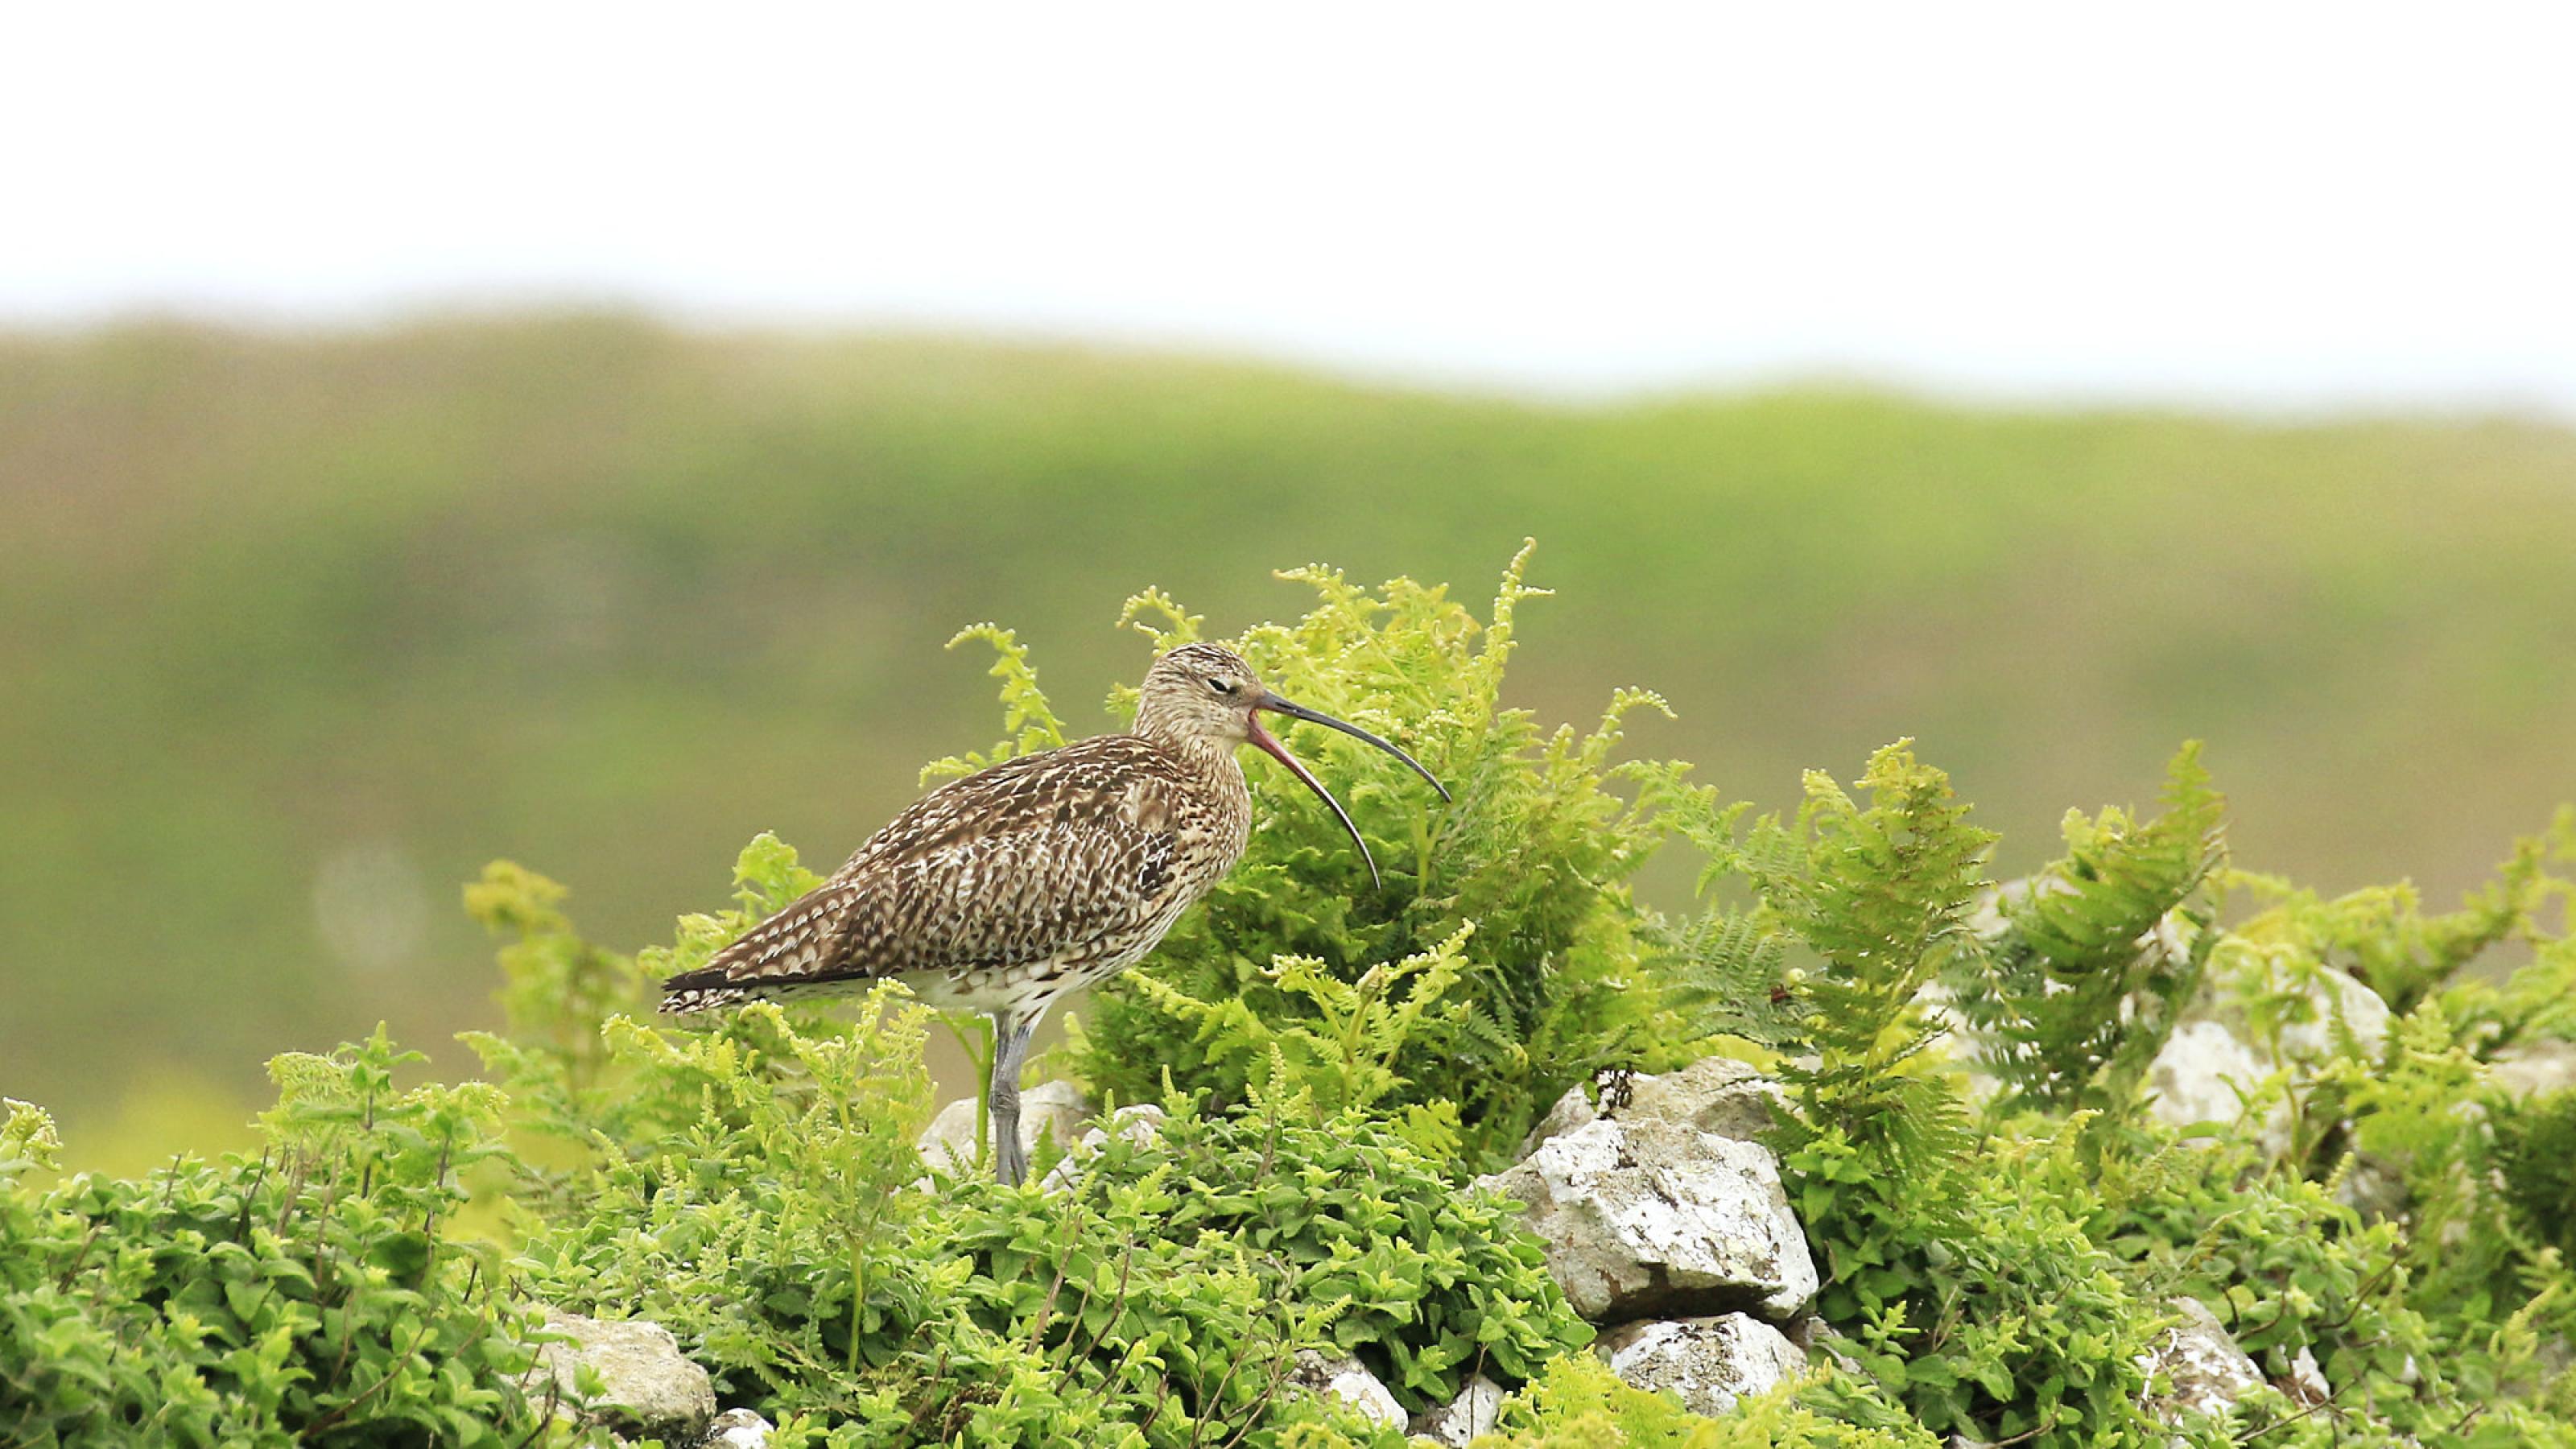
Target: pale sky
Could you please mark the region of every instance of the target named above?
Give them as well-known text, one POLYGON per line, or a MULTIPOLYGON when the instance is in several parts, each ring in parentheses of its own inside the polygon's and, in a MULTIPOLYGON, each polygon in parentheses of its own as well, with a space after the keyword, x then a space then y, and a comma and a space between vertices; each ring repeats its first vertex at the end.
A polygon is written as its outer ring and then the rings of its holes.
POLYGON ((617 301, 704 323, 925 325, 1184 345, 1318 362, 1350 371, 1551 393, 1673 388, 1829 372, 1986 396, 2200 402, 2261 409, 2396 405, 2576 409, 2576 9, 2559 5, 1499 6, 1489 5, 605 6, 18 4, 0 17, 0 325, 62 325, 153 309, 285 323, 362 321, 457 305, 617 301))

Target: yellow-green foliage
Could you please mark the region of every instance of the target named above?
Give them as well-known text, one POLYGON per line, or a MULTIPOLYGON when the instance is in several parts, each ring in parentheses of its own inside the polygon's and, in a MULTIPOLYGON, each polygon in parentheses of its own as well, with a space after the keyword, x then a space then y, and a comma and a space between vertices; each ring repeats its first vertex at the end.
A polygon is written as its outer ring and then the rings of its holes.
POLYGON ((2123 1113, 2138 1109, 2142 1076, 2200 986, 2215 935, 2203 888, 2224 863, 2223 799, 2212 787, 2193 744, 2169 766, 2163 813, 2144 820, 2111 806, 2092 818, 2070 810, 2062 827, 2067 854, 1995 899, 1999 930, 1947 976, 1959 1018, 1979 1030, 1988 1044, 1979 1063, 2006 1087, 1991 1107, 1999 1115, 2021 1106, 2123 1113))
MULTIPOLYGON (((1465 1162, 1500 1166, 1540 1112, 1567 1088, 1606 1068, 1650 1068, 1684 1061, 1707 1028, 1688 1021, 1655 964, 1682 954, 1668 929, 1634 901, 1626 882, 1678 828, 1710 811, 1706 797, 1681 785, 1682 764, 1619 758, 1626 716, 1663 705, 1646 690, 1619 690, 1593 730, 1548 729, 1500 700, 1520 605, 1543 592, 1523 583, 1527 547, 1508 567, 1488 620, 1409 578, 1367 590, 1318 565, 1285 575, 1315 589, 1318 605, 1295 624, 1251 628, 1237 643, 1272 688, 1386 734, 1415 753, 1454 794, 1445 806, 1399 763, 1330 731, 1293 725, 1284 737, 1345 802, 1385 872, 1380 890, 1328 812, 1283 772, 1252 766, 1255 828, 1245 859, 1139 971, 1094 993, 1076 1062, 1094 1086, 1131 1098, 1154 1094, 1162 1073, 1223 1103, 1242 1100, 1274 1042, 1355 1062, 1371 1051, 1378 1059, 1367 1095, 1397 1109, 1446 1098, 1458 1118, 1465 1162), (1348 983, 1368 999, 1336 1001, 1325 982, 1348 983), (1405 1004, 1422 993, 1442 996, 1438 1007, 1405 1004), (1440 963, 1415 975, 1395 962, 1440 963)), ((1127 616, 1160 651, 1197 638, 1202 622, 1157 593, 1132 600, 1127 616)))
MULTIPOLYGON (((594 1024, 606 1045, 596 1062, 546 1045, 566 1023, 548 1014, 522 1024, 525 1038, 473 1037, 539 1137, 587 1147, 571 1172, 521 1167, 518 1272, 528 1290, 562 1306, 661 1321, 709 1366, 728 1395, 829 1423, 836 1443, 897 1444, 962 1435, 979 1444, 1104 1442, 1135 1428, 1144 1444, 1339 1442, 1313 1434, 1371 1434, 1282 1388, 1292 1352, 1310 1346, 1359 1354, 1416 1408, 1447 1397, 1473 1371, 1513 1384, 1588 1337, 1504 1205, 1462 1193, 1416 1145, 1424 1129, 1367 1113, 1382 1080, 1346 1061, 1340 1075, 1300 1056, 1301 1075, 1354 1085, 1329 1112, 1287 1086, 1256 1115, 1213 1117, 1174 1097, 1172 1125, 1152 1143, 1115 1142, 1066 1194, 1002 1188, 973 1173, 930 1181, 911 1145, 930 1104, 920 1045, 928 1014, 890 985, 841 1014, 752 1005, 703 1034, 646 1027, 618 1014, 594 1024)), ((683 968, 813 881, 786 848, 763 837, 737 863, 740 910, 683 920, 677 946, 646 953, 650 975, 683 968)), ((528 933, 503 949, 505 963, 588 961, 621 982, 631 969, 572 939, 552 883, 496 869, 476 903, 528 933)))
MULTIPOLYGON (((1938 1449, 1939 1439, 1877 1405, 1864 1417, 1885 1422, 1857 1423, 1816 1411, 1790 1386, 1746 1401, 1727 1417, 1714 1419, 1685 1412, 1671 1394, 1640 1390, 1623 1382, 1595 1357, 1567 1356, 1504 1405, 1497 1430, 1474 1439, 1472 1449, 1938 1449)), ((1869 1403, 1865 1393, 1850 1402, 1869 1403)), ((1811 1392, 1830 1378, 1805 1387, 1811 1392)))
POLYGON ((263 1119, 265 1150, 212 1163, 183 1156, 140 1182, 80 1174, 43 1187, 35 1183, 56 1144, 44 1115, 16 1102, 0 1135, 0 1442, 12 1445, 280 1445, 290 1443, 524 1445, 544 1436, 544 1404, 532 1404, 520 1381, 532 1361, 533 1316, 508 1293, 498 1254, 454 1235, 464 1172, 499 1153, 501 1094, 484 1084, 396 1089, 393 1073, 420 1058, 396 1052, 382 1035, 324 1057, 289 1053, 271 1063, 280 1101, 263 1119))
POLYGON ((2460 879, 2563 780, 2576 686, 2576 592, 2564 582, 2576 520, 2576 431, 2526 418, 2246 419, 1965 405, 1827 388, 1744 396, 1545 402, 1451 395, 1117 349, 668 327, 632 316, 475 314, 315 333, 161 320, 0 335, 0 690, 0 921, 44 923, 101 888, 150 908, 83 912, 78 930, 20 931, 0 972, 0 1089, 45 1102, 67 1124, 75 1165, 96 1165, 123 1106, 127 1156, 205 1140, 156 1104, 181 1091, 239 1118, 248 1061, 388 1015, 407 1040, 485 1009, 474 927, 435 908, 453 863, 512 853, 579 887, 582 914, 609 941, 644 941, 759 826, 834 860, 906 799, 922 760, 983 744, 935 647, 961 623, 996 617, 1036 646, 1074 733, 1138 656, 1095 623, 1147 580, 1230 630, 1295 604, 1267 570, 1311 558, 1476 587, 1526 533, 1576 607, 1550 608, 1515 670, 1516 702, 1568 701, 1627 678, 1667 690, 1683 717, 1652 740, 1768 802, 1792 799, 1802 766, 1854 767, 1872 745, 1920 733, 1974 790, 1984 818, 2037 848, 2070 780, 2126 780, 2193 731, 2302 880, 2460 879), (357 845, 378 864, 392 960, 344 963, 315 935, 315 873, 357 845))
MULTIPOLYGON (((2186 748, 2158 813, 2069 815, 2063 856, 1999 897, 1988 880, 1993 838, 1908 744, 1877 751, 1852 786, 1815 771, 1797 812, 1754 820, 1683 782, 1681 765, 1619 760, 1620 693, 1599 730, 1546 732, 1498 699, 1522 586, 1517 560, 1488 622, 1407 580, 1364 591, 1315 568, 1316 611, 1243 640, 1274 685, 1407 742, 1458 791, 1446 808, 1391 762, 1318 733, 1295 738, 1347 799, 1388 869, 1383 892, 1304 792, 1256 765, 1259 826, 1243 869, 1176 929, 1159 963, 1106 998, 1074 1054, 1107 1099, 1161 1101, 1166 1125, 1073 1159, 1057 1191, 926 1169, 911 1145, 930 1107, 925 1012, 891 984, 837 1011, 750 1006, 698 1031, 646 1024, 651 981, 694 965, 817 881, 780 840, 756 838, 734 864, 734 901, 631 957, 582 940, 545 877, 499 863, 466 896, 502 942, 504 1031, 470 1035, 490 1082, 403 1087, 385 1036, 324 1056, 281 1056, 260 1156, 175 1164, 145 1181, 53 1177, 54 1125, 18 1102, 0 1127, 0 1442, 515 1442, 573 1437, 521 1388, 538 1302, 662 1321, 735 1402, 771 1415, 782 1445, 1398 1446, 1401 1435, 1286 1387, 1298 1349, 1354 1354, 1417 1410, 1482 1372, 1513 1392, 1485 1448, 1926 1449, 1951 1437, 2039 1446, 2576 1449, 2570 1218, 2576 1092, 2521 1100, 2498 1086, 2503 1055, 2576 1041, 2576 941, 2567 928, 2576 813, 2516 849, 2495 884, 2443 914, 2402 886, 2330 898, 2223 868, 2220 799, 2186 748), (1608 1069, 1677 1063, 1716 1044, 1765 1056, 1789 1093, 1772 1145, 1823 1273, 1815 1371, 1714 1421, 1611 1377, 1509 1208, 1468 1185, 1555 1092, 1608 1069), (2308 1020, 2337 970, 2377 984, 2400 1010, 2384 1042, 2329 1021, 2323 1059, 2246 1086, 2243 1119, 2172 1130, 2150 1112, 2148 1061, 2205 998, 2267 1049, 2308 1020), (2153 1418, 2141 1363, 2188 1296, 2218 1316, 2268 1380, 2217 1417, 2153 1418), (1675 840, 1703 856, 1704 911, 1677 921, 1640 909, 1626 883, 1649 853, 1675 840), (1998 1094, 1972 1110, 1942 1028, 1974 1027, 1998 1094), (2251 1126, 2279 1113, 2294 1129, 2276 1158, 2251 1126), (2311 1363, 2333 1390, 2322 1403, 2293 1393, 2311 1363)), ((1018 642, 994 628, 1009 737, 948 771, 1061 737, 1018 642)), ((1202 622, 1150 591, 1128 613, 1164 646, 1202 622)))
POLYGON ((1795 821, 1763 820, 1715 865, 1756 889, 1747 929, 1788 939, 1809 961, 1785 985, 1805 1015, 1807 1056, 1782 1065, 1799 1109, 1777 1134, 1787 1185, 1825 1269, 1818 1307, 1872 1379, 1934 1431, 2057 1446, 2163 1443, 2174 1431, 2139 1414, 2137 1356, 2170 1321, 2164 1303, 2179 1293, 2203 1299, 2277 1381, 2309 1354, 2341 1397, 2320 1407, 2266 1389, 2241 1401, 2232 1424, 2189 1426, 2195 1443, 2258 1433, 2276 1442, 2559 1443, 2570 1433, 2538 1345, 2568 1331, 2575 1294, 2548 1211, 2564 1191, 2532 1146, 2553 1140, 2560 1106, 2494 1098, 2483 1063, 2503 1046, 2565 1031, 2570 947, 2537 913, 2569 890, 2545 865, 2576 856, 2576 829, 2521 844, 2500 881, 2452 917, 2422 918, 2409 891, 2366 892, 2332 902, 2266 884, 2272 907, 2224 927, 2218 802, 2190 749, 2176 759, 2163 815, 2069 817, 2066 856, 2003 896, 1985 933, 1970 928, 1991 838, 1970 825, 1943 777, 1898 746, 1874 757, 1856 795, 1817 775, 1795 821), (2284 1026, 2316 1017, 2330 968, 2397 973, 2419 1000, 2379 1049, 2337 1022, 2327 1062, 2250 1085, 2249 1122, 2283 1104, 2296 1128, 2287 1158, 2267 1163, 2248 1144, 2186 1146, 2144 1114, 2145 1067, 2206 978, 2259 1045, 2278 1051, 2284 1026), (1981 1063, 2005 1088, 1972 1125, 1955 1075, 1939 1068, 1921 987, 1935 979, 1992 1045, 1981 1063), (2355 1145, 2403 1182, 2403 1217, 2372 1221, 2336 1200, 2355 1145), (2453 980, 2485 944, 2526 942, 2533 958, 2498 985, 2453 980))

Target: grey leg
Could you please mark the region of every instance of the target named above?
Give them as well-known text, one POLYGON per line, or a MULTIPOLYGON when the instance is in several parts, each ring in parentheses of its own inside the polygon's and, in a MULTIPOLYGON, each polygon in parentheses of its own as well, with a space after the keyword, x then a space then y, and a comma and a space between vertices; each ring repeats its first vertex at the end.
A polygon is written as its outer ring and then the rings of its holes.
POLYGON ((995 1012, 994 1058, 989 1093, 989 1109, 993 1133, 997 1179, 1005 1185, 1018 1185, 1024 1181, 1028 1167, 1019 1129, 1019 1080, 1030 1042, 1044 1008, 1025 1012, 995 1012))

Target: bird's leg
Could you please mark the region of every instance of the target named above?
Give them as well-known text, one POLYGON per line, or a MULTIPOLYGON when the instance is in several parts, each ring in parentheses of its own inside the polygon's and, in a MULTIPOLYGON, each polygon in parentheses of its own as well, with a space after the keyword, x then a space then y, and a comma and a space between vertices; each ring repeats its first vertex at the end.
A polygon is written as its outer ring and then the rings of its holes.
POLYGON ((1027 1165, 1019 1128, 1019 1079, 1031 1038, 1042 1013, 1007 1010, 994 1012, 994 1051, 989 1090, 989 1111, 992 1127, 997 1179, 1005 1185, 1019 1185, 1026 1177, 1027 1165))

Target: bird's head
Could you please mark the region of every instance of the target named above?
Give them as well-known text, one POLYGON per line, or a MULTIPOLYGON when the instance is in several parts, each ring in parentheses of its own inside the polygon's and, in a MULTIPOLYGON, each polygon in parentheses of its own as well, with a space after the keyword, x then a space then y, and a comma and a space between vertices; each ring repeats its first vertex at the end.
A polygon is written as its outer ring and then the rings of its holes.
POLYGON ((1450 796, 1426 768, 1391 742, 1347 722, 1290 701, 1267 689, 1242 657, 1216 644, 1194 643, 1174 649, 1154 662, 1141 688, 1136 728, 1139 733, 1211 741, 1227 747, 1249 741, 1281 762, 1331 808, 1360 849, 1375 882, 1377 869, 1355 824, 1332 794, 1264 728, 1258 716, 1265 711, 1314 722, 1353 736, 1395 757, 1429 782, 1445 803, 1450 796))

